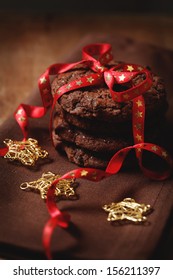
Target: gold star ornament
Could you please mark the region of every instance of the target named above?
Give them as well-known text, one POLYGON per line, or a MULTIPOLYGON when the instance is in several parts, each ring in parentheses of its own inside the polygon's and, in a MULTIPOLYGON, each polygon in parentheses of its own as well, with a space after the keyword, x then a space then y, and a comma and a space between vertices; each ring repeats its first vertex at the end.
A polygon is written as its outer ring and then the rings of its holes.
POLYGON ((145 222, 147 218, 146 217, 145 215, 149 214, 149 213, 151 210, 151 206, 149 205, 141 204, 137 203, 134 199, 130 198, 126 198, 122 201, 117 203, 114 202, 108 205, 104 205, 103 208, 105 211, 109 213, 108 216, 107 220, 112 222, 115 221, 129 221, 134 223, 145 222))
MULTIPOLYGON (((50 172, 46 172, 42 174, 42 177, 35 181, 29 182, 25 182, 20 185, 20 188, 23 190, 31 190, 39 192, 42 199, 46 199, 47 197, 47 193, 49 188, 53 182, 55 180, 61 177, 60 175, 55 175, 54 173, 50 172)), ((56 197, 60 198, 71 198, 76 196, 74 188, 75 187, 77 186, 77 183, 75 183, 75 179, 63 179, 58 182, 56 186, 55 193, 56 197)))
POLYGON ((44 150, 43 151, 39 145, 38 146, 38 141, 32 138, 29 138, 25 141, 12 141, 11 139, 7 139, 3 142, 7 145, 8 149, 8 151, 4 157, 9 159, 12 161, 16 160, 20 162, 24 165, 29 166, 34 166, 36 162, 39 158, 44 158, 48 156, 48 152, 44 150))

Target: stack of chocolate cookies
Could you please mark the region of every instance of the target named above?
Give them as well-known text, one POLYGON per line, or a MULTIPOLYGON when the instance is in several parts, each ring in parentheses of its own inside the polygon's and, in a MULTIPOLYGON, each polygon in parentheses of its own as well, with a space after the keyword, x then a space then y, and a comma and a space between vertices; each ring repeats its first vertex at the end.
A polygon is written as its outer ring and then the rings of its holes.
MULTIPOLYGON (((120 103, 113 100, 106 84, 103 82, 98 86, 92 86, 80 88, 63 94, 59 99, 55 107, 55 112, 53 122, 53 139, 56 149, 60 151, 64 151, 70 161, 80 166, 91 167, 105 169, 112 156, 118 151, 123 148, 134 144, 132 122, 132 101, 122 102, 120 103)), ((153 79, 153 85, 147 92, 143 93, 146 108, 145 121, 145 142, 154 142, 158 136, 161 123, 163 122, 167 108, 166 93, 163 79, 151 72, 153 79)), ((84 68, 72 70, 65 73, 57 75, 52 84, 52 94, 55 94, 61 86, 81 77, 90 75, 94 71, 84 68)), ((118 91, 126 90, 129 84, 117 84, 115 90, 118 91)), ((135 85, 145 78, 142 73, 131 81, 135 85)))

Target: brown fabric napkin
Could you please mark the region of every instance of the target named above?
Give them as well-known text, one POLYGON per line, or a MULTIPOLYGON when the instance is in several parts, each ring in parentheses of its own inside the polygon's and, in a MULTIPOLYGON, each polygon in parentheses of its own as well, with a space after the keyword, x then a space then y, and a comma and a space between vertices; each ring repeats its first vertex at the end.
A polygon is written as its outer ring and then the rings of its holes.
MULTIPOLYGON (((169 220, 173 203, 173 183, 172 178, 162 182, 152 181, 144 176, 139 170, 133 171, 124 170, 98 183, 81 180, 77 192, 79 199, 72 201, 68 200, 59 202, 59 208, 70 213, 71 217, 71 223, 68 230, 57 228, 54 233, 51 247, 54 258, 67 259, 150 259, 156 258, 165 259, 172 258, 171 249, 172 241, 171 234, 172 224, 169 220), (108 214, 101 208, 105 204, 120 201, 126 197, 131 197, 140 203, 150 204, 154 210, 148 217, 148 223, 141 225, 111 225, 106 219, 108 214)), ((49 115, 41 119, 30 120, 30 127, 29 136, 37 139, 40 145, 49 152, 49 159, 39 164, 34 168, 28 168, 12 163, 0 157, 0 180, 1 184, 0 191, 0 256, 11 259, 44 259, 45 257, 41 241, 43 228, 49 217, 45 203, 41 199, 39 194, 23 191, 19 187, 22 182, 31 181, 40 178, 43 172, 49 171, 61 175, 77 167, 55 151, 51 143, 48 129, 49 115)), ((173 133, 173 85, 172 81, 173 73, 172 63, 173 59, 173 52, 152 46, 142 44, 129 39, 108 35, 101 35, 93 34, 83 39, 72 53, 61 61, 68 62, 80 60, 82 47, 87 43, 108 42, 112 44, 115 59, 133 63, 152 66, 152 70, 164 77, 168 94, 169 108, 167 116, 168 122, 163 132, 163 143, 172 154, 173 133)), ((21 140, 22 136, 19 128, 12 116, 3 125, 0 130, 0 144, 6 138, 21 140)), ((41 104, 37 89, 25 103, 35 105, 41 104)))

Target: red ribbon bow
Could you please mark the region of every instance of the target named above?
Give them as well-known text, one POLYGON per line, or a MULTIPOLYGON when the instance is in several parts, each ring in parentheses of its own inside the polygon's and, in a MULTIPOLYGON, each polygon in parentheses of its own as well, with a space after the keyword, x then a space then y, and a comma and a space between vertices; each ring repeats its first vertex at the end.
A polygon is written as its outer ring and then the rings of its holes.
MULTIPOLYGON (((44 227, 43 236, 43 244, 48 258, 51 258, 50 245, 51 237, 56 226, 67 228, 71 217, 66 213, 61 212, 58 208, 54 200, 54 194, 56 185, 61 179, 82 178, 93 181, 99 181, 106 177, 116 174, 120 169, 128 152, 133 149, 135 150, 139 165, 144 174, 149 177, 156 180, 161 180, 165 179, 171 174, 172 168, 172 159, 165 150, 157 145, 150 143, 144 143, 145 104, 144 99, 142 94, 148 90, 152 84, 152 77, 150 72, 145 68, 135 64, 131 64, 121 63, 111 68, 107 66, 112 59, 113 58, 110 44, 92 44, 84 47, 82 53, 84 59, 76 63, 64 64, 57 64, 51 65, 39 79, 38 84, 43 103, 43 107, 33 106, 22 104, 18 107, 14 115, 24 135, 24 142, 28 136, 28 117, 37 118, 44 116, 49 108, 52 107, 51 120, 54 107, 59 98, 65 93, 70 91, 88 86, 99 85, 104 81, 107 85, 110 91, 112 98, 117 102, 125 102, 131 100, 133 104, 132 111, 132 119, 133 129, 134 145, 122 149, 115 154, 111 159, 105 171, 92 168, 79 168, 69 172, 53 182, 51 187, 48 191, 47 198, 47 205, 48 211, 51 217, 44 227), (74 80, 62 86, 58 89, 53 97, 51 93, 51 84, 50 79, 51 77, 75 68, 76 67, 81 65, 93 70, 93 73, 74 80), (142 161, 142 151, 145 150, 155 154, 167 162, 168 166, 167 170, 160 172, 153 171, 143 166, 142 161), (126 83, 130 84, 130 86, 127 90, 119 92, 114 90, 114 85, 126 83), (141 74, 144 74, 144 80, 137 85, 133 85, 132 79, 141 74)), ((4 156, 8 149, 5 148, 0 150, 0 155, 4 156)))

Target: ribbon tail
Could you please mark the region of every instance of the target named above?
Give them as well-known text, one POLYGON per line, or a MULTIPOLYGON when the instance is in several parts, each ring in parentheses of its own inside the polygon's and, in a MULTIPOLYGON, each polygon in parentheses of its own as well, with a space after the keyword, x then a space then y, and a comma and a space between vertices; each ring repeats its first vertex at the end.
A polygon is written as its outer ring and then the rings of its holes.
POLYGON ((48 259, 52 259, 52 255, 50 250, 51 246, 51 244, 52 236, 56 227, 58 226, 65 229, 68 228, 70 219, 70 215, 69 214, 64 212, 60 212, 60 214, 54 217, 51 217, 47 222, 44 227, 42 236, 42 240, 43 246, 45 250, 45 253, 48 259))
POLYGON ((42 237, 42 241, 45 252, 47 259, 52 259, 52 255, 50 249, 50 245, 53 232, 57 225, 57 222, 55 218, 50 218, 45 225, 43 231, 42 237))
POLYGON ((118 173, 118 172, 121 168, 126 157, 129 152, 133 147, 134 146, 130 146, 125 148, 124 148, 119 151, 112 157, 107 166, 106 171, 107 173, 114 174, 118 173))

